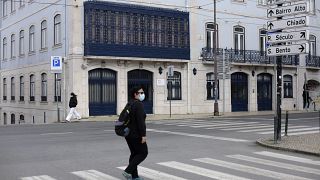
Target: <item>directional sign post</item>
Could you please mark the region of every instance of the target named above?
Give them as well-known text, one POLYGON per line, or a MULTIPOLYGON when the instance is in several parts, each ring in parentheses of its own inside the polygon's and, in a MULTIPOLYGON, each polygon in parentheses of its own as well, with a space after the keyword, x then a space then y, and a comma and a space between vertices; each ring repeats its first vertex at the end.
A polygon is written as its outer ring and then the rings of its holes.
POLYGON ((267 22, 267 26, 268 30, 273 30, 284 29, 300 27, 308 26, 309 24, 309 18, 305 16, 301 17, 294 18, 286 19, 285 19, 273 21, 269 21, 267 22))
POLYGON ((303 43, 305 44, 295 44, 283 46, 272 46, 267 48, 267 55, 270 56, 274 56, 291 55, 297 54, 308 53, 309 51, 309 44, 307 43, 303 43))
POLYGON ((300 3, 302 4, 297 4, 289 6, 284 6, 276 8, 270 9, 267 10, 267 17, 271 18, 272 17, 278 17, 288 15, 294 15, 309 12, 309 4, 307 3, 300 3))
POLYGON ((291 41, 298 41, 309 40, 309 31, 307 30, 304 30, 300 31, 290 32, 272 33, 268 33, 267 36, 267 41, 269 44, 272 43, 277 43, 291 41))

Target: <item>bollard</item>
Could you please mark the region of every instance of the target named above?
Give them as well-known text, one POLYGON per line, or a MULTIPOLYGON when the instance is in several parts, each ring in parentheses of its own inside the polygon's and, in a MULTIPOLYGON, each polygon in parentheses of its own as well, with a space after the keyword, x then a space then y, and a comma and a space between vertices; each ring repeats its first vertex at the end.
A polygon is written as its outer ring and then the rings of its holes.
POLYGON ((277 118, 278 117, 274 116, 274 144, 277 144, 277 118))
POLYGON ((287 136, 288 126, 288 111, 286 111, 286 115, 285 126, 285 136, 287 136))

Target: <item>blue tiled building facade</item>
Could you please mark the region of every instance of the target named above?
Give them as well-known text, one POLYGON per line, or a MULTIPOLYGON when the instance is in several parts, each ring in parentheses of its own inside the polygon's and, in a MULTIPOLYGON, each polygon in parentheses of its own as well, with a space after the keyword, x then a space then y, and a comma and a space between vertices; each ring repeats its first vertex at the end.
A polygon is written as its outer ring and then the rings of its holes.
POLYGON ((106 56, 129 57, 176 59, 190 60, 190 44, 189 21, 189 13, 180 11, 128 4, 124 4, 109 2, 89 2, 84 3, 85 52, 85 56, 106 56))

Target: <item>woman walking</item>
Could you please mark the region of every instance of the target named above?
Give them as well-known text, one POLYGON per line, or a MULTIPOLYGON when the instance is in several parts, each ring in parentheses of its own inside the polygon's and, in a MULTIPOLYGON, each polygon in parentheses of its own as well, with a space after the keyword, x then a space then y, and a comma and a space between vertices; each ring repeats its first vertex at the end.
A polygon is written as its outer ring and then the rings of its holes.
POLYGON ((66 122, 70 122, 72 117, 75 116, 79 121, 81 118, 81 117, 78 112, 77 112, 75 108, 76 108, 77 104, 77 95, 72 92, 71 95, 71 99, 70 97, 69 104, 70 110, 68 116, 66 118, 66 122))

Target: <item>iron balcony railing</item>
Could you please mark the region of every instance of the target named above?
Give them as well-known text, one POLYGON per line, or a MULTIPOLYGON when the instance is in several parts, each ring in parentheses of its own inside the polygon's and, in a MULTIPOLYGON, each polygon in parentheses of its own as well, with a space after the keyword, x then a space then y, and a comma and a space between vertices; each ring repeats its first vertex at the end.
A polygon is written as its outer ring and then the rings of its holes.
POLYGON ((320 68, 320 56, 316 56, 308 55, 306 57, 306 66, 311 67, 315 67, 320 68))
MULTIPOLYGON (((249 50, 241 50, 229 49, 225 49, 225 55, 226 61, 228 61, 232 63, 237 63, 258 64, 273 64, 277 61, 275 61, 275 57, 269 57, 267 56, 265 51, 249 50)), ((213 48, 203 48, 201 52, 201 56, 203 61, 214 61, 214 52, 215 52, 213 48)), ((282 61, 284 65, 299 65, 299 55, 290 55, 286 56, 282 56, 282 61)), ((222 55, 223 53, 223 49, 218 47, 217 52, 217 58, 221 60, 222 55)))

